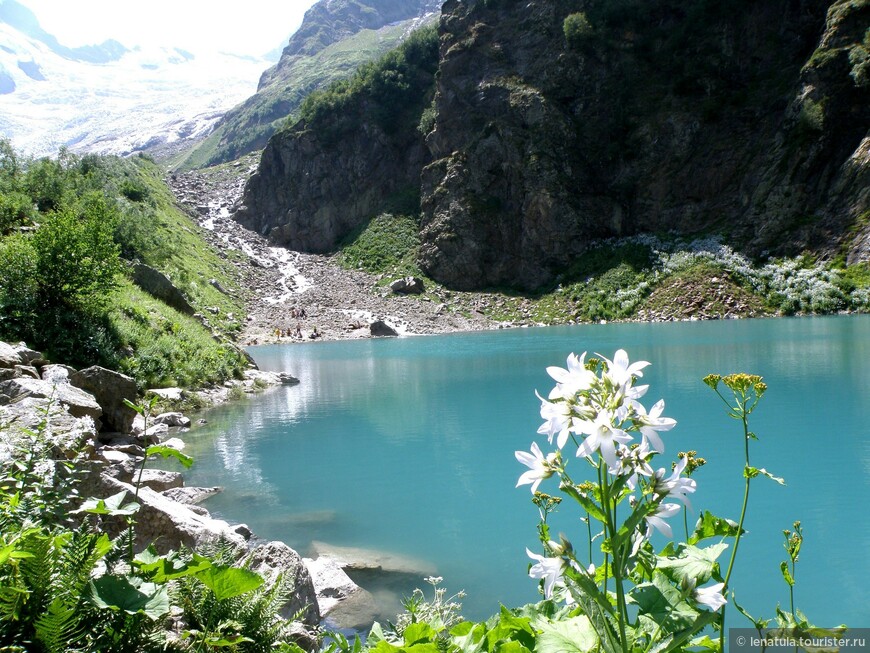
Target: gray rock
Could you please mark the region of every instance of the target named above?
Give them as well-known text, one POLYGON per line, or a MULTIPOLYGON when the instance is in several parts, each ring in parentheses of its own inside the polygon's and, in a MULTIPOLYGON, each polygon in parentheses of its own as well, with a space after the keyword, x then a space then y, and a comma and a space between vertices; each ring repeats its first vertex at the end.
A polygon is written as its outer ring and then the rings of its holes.
POLYGON ((0 404, 13 402, 28 397, 40 398, 44 399, 51 398, 55 401, 67 405, 70 414, 74 417, 89 417, 94 420, 94 424, 99 428, 102 409, 93 396, 83 390, 68 384, 55 385, 43 380, 26 377, 19 377, 0 382, 0 396, 6 396, 5 400, 0 397, 0 404))
POLYGON ((18 356, 22 365, 35 365, 42 361, 44 361, 42 353, 27 347, 25 343, 21 342, 13 346, 13 349, 18 356))
POLYGON ((146 441, 158 443, 168 435, 169 431, 169 427, 165 424, 161 423, 162 424, 156 424, 150 427, 145 431, 143 436, 146 441))
POLYGON ((327 556, 322 556, 315 559, 305 559, 305 563, 311 576, 319 608, 322 618, 328 620, 329 625, 336 628, 357 628, 364 629, 379 617, 379 607, 373 595, 353 582, 344 570, 339 562, 327 556))
POLYGON ((317 625, 321 617, 314 583, 307 567, 298 553, 283 543, 273 541, 256 547, 248 556, 247 561, 251 569, 260 574, 270 583, 274 583, 279 574, 283 574, 293 587, 293 592, 291 598, 281 611, 282 616, 289 617, 303 609, 302 622, 309 625, 317 625))
POLYGON ((354 547, 337 546, 320 541, 313 541, 311 545, 312 552, 318 557, 326 557, 338 563, 343 569, 360 570, 376 570, 388 573, 408 574, 423 577, 437 574, 437 569, 433 564, 423 560, 386 551, 354 547))
POLYGON ((11 379, 20 377, 21 375, 20 371, 15 367, 5 368, 7 367, 0 367, 0 381, 5 381, 11 379))
POLYGON ((16 365, 14 369, 19 372, 19 375, 37 379, 41 378, 38 370, 34 367, 30 365, 16 365))
POLYGON ((195 505, 221 492, 223 488, 217 487, 212 487, 208 488, 202 487, 175 487, 177 488, 168 489, 163 492, 163 495, 172 500, 187 505, 195 505))
POLYGON ((133 265, 133 280, 141 289, 175 309, 187 315, 193 315, 195 311, 185 296, 171 281, 165 274, 151 267, 141 263, 133 265))
POLYGON ((282 384, 287 385, 294 385, 300 383, 299 379, 285 372, 282 372, 278 374, 280 380, 282 384))
POLYGON ((154 418, 154 424, 157 425, 164 424, 170 427, 190 427, 191 423, 191 420, 180 412, 169 412, 167 413, 163 413, 154 418))
MULTIPOLYGON (((137 518, 136 536, 134 546, 138 550, 142 550, 152 542, 160 553, 165 553, 172 549, 177 550, 183 545, 192 549, 216 543, 222 540, 233 546, 241 553, 246 547, 245 540, 225 521, 214 519, 207 515, 197 514, 193 507, 180 504, 147 487, 142 487, 139 491, 137 502, 141 505, 137 518)), ((109 496, 126 489, 132 498, 134 491, 133 486, 103 474, 101 478, 103 496, 109 496)), ((118 535, 127 525, 121 519, 109 518, 104 525, 110 536, 118 535)))
POLYGON ((0 342, 0 368, 13 368, 17 365, 22 364, 22 361, 20 357, 13 347, 9 344, 4 342, 0 342))
POLYGON ((398 336, 398 332, 382 320, 376 320, 370 324, 370 331, 372 336, 377 337, 394 337, 398 336))
POLYGON ((33 396, 26 396, 11 404, 0 406, 0 422, 3 426, 3 434, 0 438, 0 461, 9 459, 16 455, 17 446, 26 441, 24 431, 36 431, 41 423, 47 420, 48 432, 55 445, 58 457, 69 458, 86 448, 82 443, 93 443, 95 436, 95 428, 91 419, 75 417, 61 407, 56 401, 50 404, 47 399, 33 396))
POLYGON ((101 407, 104 414, 103 421, 105 429, 125 433, 130 432, 136 411, 125 404, 125 400, 135 403, 137 396, 137 389, 135 381, 129 376, 98 366, 92 366, 70 375, 70 384, 93 395, 101 407))
POLYGON ((402 294, 422 294, 424 291, 424 284, 421 279, 414 277, 405 277, 394 281, 389 284, 390 289, 395 293, 402 294))
POLYGON ((240 535, 248 542, 253 536, 253 531, 245 524, 240 524, 235 526, 233 530, 240 535))
POLYGON ((138 473, 134 475, 133 482, 139 482, 141 486, 148 487, 157 492, 164 492, 170 489, 183 487, 183 478, 182 473, 157 469, 151 469, 145 468, 142 472, 140 481, 138 473))

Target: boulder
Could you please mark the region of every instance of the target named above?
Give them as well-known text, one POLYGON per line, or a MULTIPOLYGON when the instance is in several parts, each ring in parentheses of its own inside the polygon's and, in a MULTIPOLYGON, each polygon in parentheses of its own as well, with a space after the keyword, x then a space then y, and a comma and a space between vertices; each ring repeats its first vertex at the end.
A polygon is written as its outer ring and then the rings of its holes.
POLYGON ((346 628, 364 630, 380 617, 379 605, 371 593, 357 585, 345 572, 339 562, 329 557, 323 556, 314 559, 303 559, 311 576, 321 616, 333 628, 342 629, 346 628))
POLYGON ((279 372, 278 376, 282 384, 287 385, 295 385, 300 383, 299 379, 285 372, 279 372))
POLYGON ((382 320, 376 320, 370 324, 370 332, 373 337, 394 337, 398 336, 398 332, 382 320))
POLYGON ((158 443, 162 441, 169 432, 169 427, 164 423, 160 423, 149 427, 144 433, 144 439, 149 442, 158 443))
POLYGON ((5 381, 11 379, 16 378, 21 376, 21 372, 17 368, 18 366, 6 368, 7 367, 0 367, 0 381, 5 381))
POLYGON ((334 561, 346 570, 373 570, 389 573, 408 574, 421 577, 436 575, 437 570, 433 564, 427 561, 387 551, 334 545, 319 541, 312 541, 311 550, 318 557, 326 557, 334 561))
POLYGON ((74 417, 90 417, 94 422, 95 426, 99 428, 101 417, 103 413, 102 408, 93 396, 81 389, 68 384, 53 384, 43 380, 26 377, 19 377, 0 382, 0 405, 9 403, 28 397, 47 399, 52 398, 55 402, 67 405, 69 413, 74 417))
MULTIPOLYGON (((220 541, 227 542, 241 553, 246 547, 244 538, 237 534, 227 522, 200 514, 191 507, 180 504, 147 487, 140 487, 137 500, 141 507, 137 515, 136 538, 134 544, 136 550, 142 550, 152 542, 160 554, 183 547, 196 548, 215 544, 220 541)), ((103 474, 101 478, 103 496, 110 496, 122 490, 127 490, 131 501, 135 491, 133 486, 103 474)), ((126 526, 125 522, 118 518, 110 518, 104 526, 111 536, 119 534, 126 526)))
POLYGON ((282 381, 278 373, 256 369, 249 369, 243 372, 244 379, 248 381, 252 381, 271 386, 282 384, 282 381))
POLYGON ((125 433, 130 432, 136 411, 125 404, 124 399, 135 403, 137 395, 137 389, 135 381, 129 376, 97 366, 92 366, 74 373, 69 376, 71 385, 86 391, 93 395, 101 407, 104 414, 103 421, 105 429, 125 433))
POLYGON ((34 367, 30 365, 16 365, 14 369, 19 372, 19 375, 37 379, 41 379, 39 371, 34 367))
POLYGON ((93 442, 95 435, 95 428, 92 419, 75 417, 65 410, 56 402, 49 403, 48 399, 31 396, 26 396, 11 404, 0 406, 0 424, 4 425, 3 436, 0 440, 0 462, 14 457, 19 444, 26 442, 24 430, 32 432, 38 430, 40 424, 47 420, 47 431, 53 441, 59 457, 69 458, 82 450, 82 442, 93 442))
POLYGON ((317 625, 321 617, 314 584, 308 569, 300 555, 284 543, 272 541, 258 546, 249 554, 247 561, 250 569, 262 575, 267 583, 273 583, 279 574, 283 574, 293 588, 291 598, 281 611, 282 616, 288 618, 303 610, 301 620, 308 625, 317 625))
POLYGON ((138 263, 133 266, 133 282, 143 290, 181 313, 192 316, 195 312, 185 296, 171 281, 165 274, 145 264, 138 263))
POLYGON ((168 413, 163 413, 154 418, 153 424, 156 425, 164 424, 169 427, 190 427, 191 423, 191 420, 180 412, 166 412, 168 413))
POLYGON ((147 468, 141 471, 141 481, 138 473, 133 474, 132 483, 134 484, 138 481, 141 487, 147 487, 157 492, 163 493, 167 490, 175 488, 181 488, 184 482, 182 474, 178 472, 147 468))
POLYGON ((20 342, 12 347, 18 357, 22 365, 38 365, 40 362, 45 363, 42 353, 28 348, 24 342, 20 342))
POLYGON ((390 289, 395 293, 400 294, 422 294, 425 288, 422 280, 415 277, 403 277, 405 278, 397 279, 389 284, 390 289))
POLYGON ((13 368, 17 365, 21 364, 22 362, 18 354, 10 344, 4 342, 0 342, 0 368, 13 368))

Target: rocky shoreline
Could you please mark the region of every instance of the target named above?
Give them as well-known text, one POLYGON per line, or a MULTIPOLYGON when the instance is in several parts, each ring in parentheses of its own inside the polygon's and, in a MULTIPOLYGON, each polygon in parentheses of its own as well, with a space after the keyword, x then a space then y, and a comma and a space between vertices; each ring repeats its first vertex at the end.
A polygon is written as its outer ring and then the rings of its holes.
MULTIPOLYGON (((0 424, 4 430, 0 443, 0 462, 12 460, 31 434, 39 432, 49 439, 55 460, 73 460, 81 477, 80 496, 104 499, 124 491, 141 505, 136 517, 136 549, 141 550, 153 544, 160 554, 183 547, 194 549, 221 543, 237 551, 238 564, 245 564, 273 584, 280 573, 292 578, 292 592, 281 616, 300 619, 293 633, 298 643, 310 651, 317 648, 322 620, 337 629, 362 629, 383 614, 377 598, 351 580, 346 571, 365 569, 386 573, 408 573, 410 562, 370 551, 331 548, 321 542, 313 558, 304 559, 284 543, 261 541, 245 524, 232 524, 213 517, 200 503, 222 489, 186 487, 182 473, 149 468, 143 463, 148 445, 157 444, 183 451, 185 435, 192 421, 179 412, 166 412, 146 419, 124 404, 124 400, 137 401, 135 382, 128 376, 95 366, 81 370, 48 361, 42 353, 28 348, 25 343, 0 343, 0 424)), ((298 381, 290 376, 253 369, 247 371, 244 378, 200 393, 211 406, 232 398, 234 387, 247 394, 298 381)), ((114 537, 127 527, 121 519, 104 517, 97 526, 114 537)), ((165 401, 184 398, 181 388, 152 390, 165 401)), ((423 574, 429 570, 423 565, 417 571, 423 574)))

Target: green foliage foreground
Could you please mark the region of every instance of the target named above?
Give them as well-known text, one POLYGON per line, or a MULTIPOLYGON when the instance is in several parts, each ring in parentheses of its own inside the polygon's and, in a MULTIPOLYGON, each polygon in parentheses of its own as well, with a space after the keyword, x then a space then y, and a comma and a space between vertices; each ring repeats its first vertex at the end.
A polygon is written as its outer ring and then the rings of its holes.
POLYGON ((750 442, 759 438, 749 429, 749 419, 767 390, 761 377, 749 374, 711 375, 703 380, 723 400, 728 416, 738 422, 744 454, 742 511, 737 522, 704 511, 691 531, 686 518, 690 497, 698 487, 691 474, 706 462, 693 451, 680 452, 676 463, 656 469, 655 459, 665 451, 661 434, 673 428, 677 422, 662 415, 665 405, 661 399, 648 411, 641 402, 649 387, 637 384, 648 362, 630 362, 626 351, 618 350, 612 359, 569 355, 566 369, 550 366, 547 371, 557 384, 541 404, 542 425, 537 433, 545 438, 544 449, 534 441, 530 451, 516 451, 516 460, 526 467, 516 486, 529 485, 539 518, 538 531, 543 552, 526 551, 531 561, 527 574, 538 582, 544 601, 517 609, 505 608, 484 623, 464 621, 455 598, 446 599, 436 579, 428 579, 435 587, 434 599, 427 603, 419 592, 405 603, 407 612, 387 628, 376 623, 364 644, 337 635, 327 650, 331 653, 593 653, 637 653, 683 651, 726 651, 726 612, 731 604, 760 633, 799 642, 795 650, 821 650, 808 642, 837 641, 847 629, 816 629, 794 605, 795 571, 803 539, 800 521, 784 532, 787 558, 779 567, 789 592, 789 611, 776 607, 775 620, 751 617, 738 603, 731 577, 744 529, 751 484, 762 477, 782 484, 782 479, 750 463, 750 442), (561 502, 576 509, 577 537, 552 539, 547 518, 561 502), (684 537, 675 537, 676 527, 669 522, 682 516, 684 537), (657 531, 668 543, 658 549, 650 537, 657 531), (543 484, 556 481, 553 495, 538 490, 543 484))
POLYGON ((202 384, 230 379, 246 367, 243 356, 228 340, 217 341, 212 332, 199 323, 145 294, 131 282, 128 271, 135 260, 162 271, 198 311, 208 308, 213 328, 227 337, 241 327, 242 303, 218 291, 209 281, 215 278, 223 288, 235 288, 228 266, 207 245, 189 218, 179 211, 155 164, 142 156, 129 159, 88 155, 80 158, 63 151, 56 159, 29 160, 19 157, 5 141, 0 141, 0 339, 21 340, 47 353, 49 357, 76 366, 100 365, 132 374, 141 387, 202 384))
MULTIPOLYGON (((236 651, 244 653, 299 650, 288 643, 290 622, 280 618, 279 612, 292 593, 292 580, 282 576, 267 587, 263 578, 235 560, 239 557, 230 545, 219 545, 210 551, 198 552, 186 550, 160 555, 151 547, 136 554, 133 549, 139 487, 109 497, 81 499, 82 470, 88 466, 82 441, 69 451, 59 452, 47 418, 53 409, 49 401, 39 425, 34 430, 0 427, 3 443, 13 443, 13 457, 0 463, 0 651, 37 653, 106 652, 119 653, 236 651), (100 529, 114 519, 127 526, 113 539, 100 529)), ((139 477, 147 459, 158 456, 175 458, 188 465, 193 461, 175 449, 153 445, 141 460, 139 477)), ((147 417, 151 407, 135 407, 147 417)))

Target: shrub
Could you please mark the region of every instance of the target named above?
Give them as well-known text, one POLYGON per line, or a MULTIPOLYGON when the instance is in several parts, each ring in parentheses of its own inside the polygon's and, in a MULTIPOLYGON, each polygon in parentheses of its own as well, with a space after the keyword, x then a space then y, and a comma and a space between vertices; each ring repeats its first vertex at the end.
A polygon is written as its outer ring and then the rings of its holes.
POLYGON ((585 12, 579 12, 568 15, 563 22, 563 33, 569 45, 576 47, 588 40, 594 33, 593 27, 589 21, 585 12))

